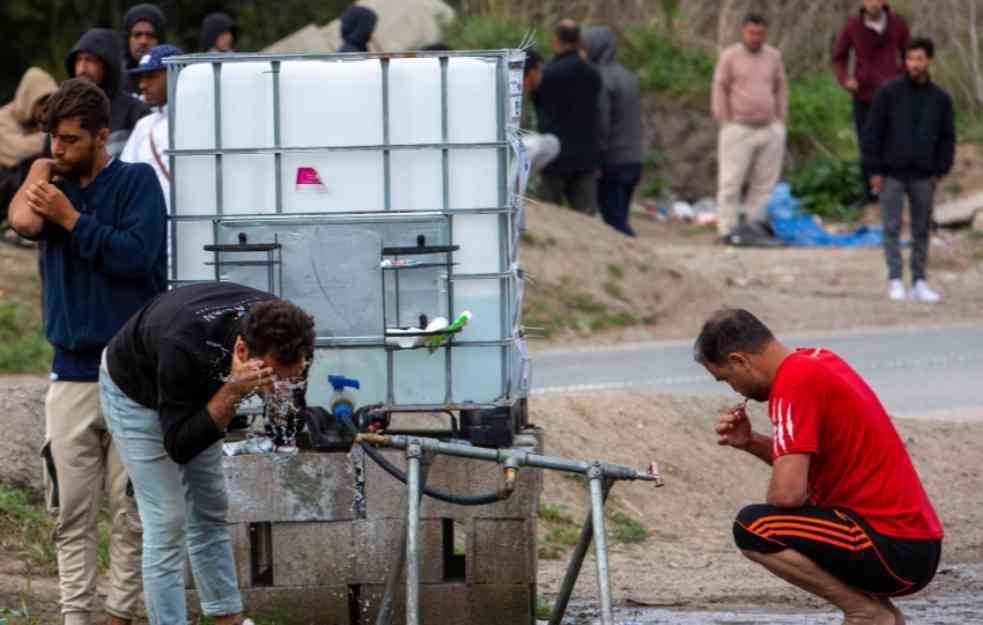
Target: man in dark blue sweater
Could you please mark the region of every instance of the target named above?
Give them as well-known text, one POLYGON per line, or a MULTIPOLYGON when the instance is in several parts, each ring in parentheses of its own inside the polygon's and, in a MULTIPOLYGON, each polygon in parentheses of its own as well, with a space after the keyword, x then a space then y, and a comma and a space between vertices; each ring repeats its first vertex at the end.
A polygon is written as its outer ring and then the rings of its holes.
POLYGON ((41 240, 45 333, 54 348, 51 383, 46 400, 46 441, 43 449, 50 507, 58 512, 56 534, 63 611, 65 625, 87 625, 95 620, 99 536, 97 521, 102 488, 107 487, 112 510, 110 585, 105 607, 112 625, 129 622, 136 616, 141 588, 141 528, 134 501, 127 493, 127 477, 107 428, 99 402, 98 375, 102 350, 130 316, 165 288, 165 204, 155 173, 147 164, 128 164, 111 158, 106 148, 110 133, 110 101, 99 87, 83 79, 69 79, 49 98, 43 128, 50 134, 53 159, 38 159, 11 204, 9 220, 20 235, 41 240))
POLYGON ((887 83, 876 93, 864 130, 862 144, 864 163, 871 173, 870 187, 880 195, 884 227, 884 244, 889 276, 889 298, 896 301, 908 298, 902 279, 903 268, 899 241, 902 219, 904 196, 908 196, 910 207, 912 248, 910 261, 912 277, 911 300, 933 303, 940 300, 940 295, 927 286, 926 271, 934 193, 940 178, 948 174, 953 166, 955 147, 955 126, 952 99, 946 92, 931 81, 929 70, 934 56, 934 44, 930 39, 918 37, 911 40, 906 47, 905 76, 887 83))

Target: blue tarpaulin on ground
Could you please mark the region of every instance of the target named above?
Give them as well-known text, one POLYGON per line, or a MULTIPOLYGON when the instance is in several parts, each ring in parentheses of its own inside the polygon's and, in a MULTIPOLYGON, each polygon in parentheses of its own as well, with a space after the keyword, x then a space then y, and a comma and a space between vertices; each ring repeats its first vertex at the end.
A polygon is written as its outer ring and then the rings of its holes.
POLYGON ((792 195, 789 185, 781 182, 775 188, 768 205, 768 214, 770 223, 778 239, 792 246, 869 246, 874 247, 883 245, 883 235, 882 228, 878 226, 863 226, 854 232, 838 234, 830 233, 823 227, 815 216, 804 212, 798 199, 792 195))

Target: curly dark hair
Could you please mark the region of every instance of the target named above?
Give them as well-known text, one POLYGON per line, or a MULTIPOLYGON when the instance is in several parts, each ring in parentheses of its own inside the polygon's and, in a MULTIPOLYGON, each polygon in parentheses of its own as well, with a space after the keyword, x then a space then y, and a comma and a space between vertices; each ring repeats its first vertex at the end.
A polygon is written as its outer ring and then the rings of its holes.
POLYGON ((58 90, 48 98, 41 126, 45 132, 54 132, 62 120, 78 117, 82 128, 94 134, 110 126, 110 101, 101 88, 81 78, 73 78, 62 83, 58 90))
POLYGON ((312 358, 315 340, 315 325, 313 317, 290 302, 278 299, 261 302, 252 306, 240 321, 240 334, 251 355, 260 356, 270 354, 278 364, 292 364, 303 358, 312 358))
POLYGON ((750 312, 744 309, 722 308, 713 314, 705 323, 694 345, 694 359, 701 364, 725 365, 729 354, 737 352, 760 354, 775 337, 768 327, 750 312))

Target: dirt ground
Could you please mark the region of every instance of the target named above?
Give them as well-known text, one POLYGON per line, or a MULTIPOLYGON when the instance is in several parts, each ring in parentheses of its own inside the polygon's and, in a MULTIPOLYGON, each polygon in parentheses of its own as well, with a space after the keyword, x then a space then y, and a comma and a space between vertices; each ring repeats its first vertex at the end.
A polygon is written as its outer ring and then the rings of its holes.
MULTIPOLYGON (((640 393, 601 393, 556 397, 536 397, 531 403, 532 421, 546 429, 546 453, 607 460, 641 468, 657 460, 666 485, 660 489, 647 482, 617 484, 609 497, 609 512, 621 511, 640 521, 652 534, 644 543, 614 545, 611 550, 612 590, 618 605, 677 606, 705 609, 807 607, 819 607, 823 604, 777 580, 742 557, 732 543, 731 526, 735 514, 743 505, 764 500, 770 468, 750 455, 716 445, 712 427, 719 413, 733 403, 732 399, 670 397, 640 393)), ((922 600, 955 592, 983 591, 983 581, 965 573, 963 565, 979 564, 983 555, 983 510, 978 503, 983 484, 983 470, 973 461, 983 440, 983 424, 897 420, 896 424, 946 529, 942 566, 932 586, 918 597, 922 600)), ((580 524, 589 509, 589 494, 583 483, 552 471, 546 474, 542 504, 563 505, 580 524)), ((567 564, 566 556, 558 560, 539 559, 540 594, 556 593, 567 564)), ((596 597, 595 562, 589 556, 574 595, 582 600, 596 597)), ((755 405, 752 416, 756 429, 767 432, 770 427, 762 405, 755 405)), ((547 524, 540 521, 541 535, 547 524)))

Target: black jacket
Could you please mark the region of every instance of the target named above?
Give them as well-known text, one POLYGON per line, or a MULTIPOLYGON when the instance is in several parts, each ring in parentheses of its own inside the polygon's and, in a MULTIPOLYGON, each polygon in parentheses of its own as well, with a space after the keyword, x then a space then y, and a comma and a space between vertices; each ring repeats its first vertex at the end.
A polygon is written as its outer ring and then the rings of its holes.
POLYGON ((232 18, 227 14, 220 12, 213 12, 206 16, 202 23, 200 37, 200 46, 202 51, 207 52, 212 51, 215 43, 219 36, 226 32, 232 33, 234 39, 238 41, 238 27, 232 18))
POLYGON ((953 167, 955 148, 955 126, 952 100, 947 93, 931 81, 923 85, 917 84, 907 76, 886 83, 875 95, 862 135, 862 148, 864 159, 872 175, 884 175, 902 179, 913 179, 945 176, 953 167))
POLYGON ((235 341, 239 333, 240 318, 256 303, 275 299, 271 294, 228 282, 220 282, 186 286, 165 292, 134 314, 110 342, 106 350, 107 366, 113 382, 134 402, 158 412, 166 451, 176 463, 185 464, 224 436, 208 414, 207 404, 223 384, 230 370, 235 341))
POLYGON ((124 16, 123 27, 121 35, 123 43, 123 55, 121 89, 134 95, 140 95, 139 86, 127 71, 138 65, 140 59, 133 59, 130 54, 129 47, 129 33, 138 21, 148 21, 153 25, 159 44, 163 44, 166 39, 166 21, 160 8, 153 4, 139 4, 130 8, 124 16))
POLYGON ((109 99, 111 104, 110 133, 107 149, 111 156, 118 157, 122 152, 131 132, 139 119, 149 111, 145 104, 120 88, 122 54, 120 48, 119 34, 115 31, 103 28, 94 28, 86 32, 71 51, 66 60, 66 69, 69 77, 75 78, 75 60, 78 54, 84 51, 99 57, 103 60, 107 67, 106 77, 100 86, 109 99))
POLYGON ((600 150, 598 124, 599 112, 599 97, 602 87, 601 75, 595 67, 581 59, 577 50, 571 50, 555 57, 544 69, 541 84, 533 94, 533 101, 536 108, 540 132, 557 135, 561 145, 561 153, 543 171, 549 175, 565 175, 592 172, 600 168, 600 150))
POLYGON ((377 23, 377 14, 370 8, 357 5, 353 5, 348 8, 341 17, 341 26, 343 43, 337 52, 366 52, 368 43, 371 38, 377 23))

